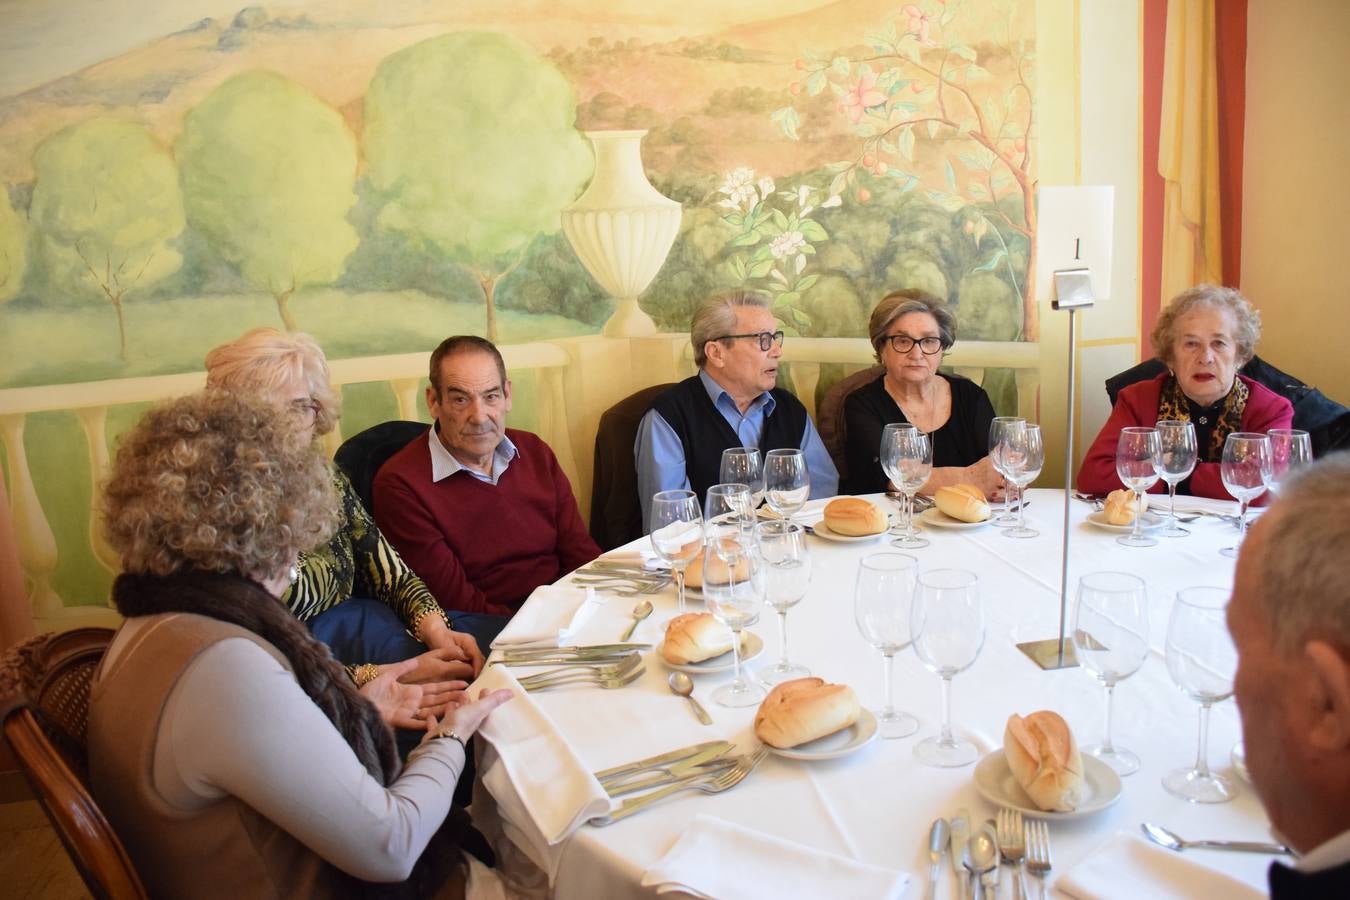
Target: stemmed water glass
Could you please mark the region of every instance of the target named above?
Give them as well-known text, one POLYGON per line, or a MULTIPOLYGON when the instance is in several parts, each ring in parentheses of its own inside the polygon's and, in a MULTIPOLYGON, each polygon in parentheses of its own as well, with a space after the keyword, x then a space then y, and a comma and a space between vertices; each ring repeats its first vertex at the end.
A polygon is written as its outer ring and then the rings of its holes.
POLYGON ((1269 480, 1269 489, 1273 494, 1278 492, 1284 480, 1288 475, 1309 464, 1313 458, 1310 434, 1305 430, 1277 428, 1269 430, 1267 434, 1271 447, 1271 476, 1269 480))
POLYGON ((1015 538, 1034 538, 1040 533, 1024 524, 1024 488, 1039 476, 1044 460, 1044 452, 1040 425, 1022 422, 1005 426, 999 444, 1004 467, 1002 471, 1006 480, 1018 489, 1017 524, 1003 532, 1004 536, 1015 538))
POLYGON ((1208 769, 1207 744, 1210 706, 1232 696, 1238 656, 1226 624, 1226 610, 1230 594, 1227 589, 1212 587, 1197 587, 1179 590, 1169 621, 1166 643, 1166 663, 1173 681, 1189 696, 1201 704, 1197 758, 1194 767, 1175 770, 1163 778, 1163 785, 1169 792, 1190 802, 1217 803, 1230 801, 1238 794, 1238 788, 1233 781, 1208 769))
MULTIPOLYGON (((988 443, 990 460, 996 472, 1006 479, 1009 477, 1004 468, 1003 461, 1003 435, 1008 428, 1018 423, 1026 423, 1023 417, 999 416, 992 420, 989 433, 988 443)), ((1002 511, 990 521, 994 526, 1003 527, 1017 525, 1018 519, 1011 510, 1011 491, 1005 490, 1002 511)))
POLYGON ((958 569, 941 569, 919 574, 911 618, 911 633, 916 653, 927 668, 940 676, 942 685, 942 722, 940 735, 922 740, 914 747, 914 755, 922 764, 940 767, 959 767, 975 762, 979 752, 972 742, 955 739, 951 727, 950 686, 952 678, 972 665, 981 651, 985 635, 985 627, 976 574, 958 569))
POLYGON ((788 521, 806 502, 810 489, 809 476, 803 451, 799 449, 776 449, 768 452, 764 464, 764 484, 765 498, 772 511, 788 521))
POLYGON ((732 447, 723 451, 719 471, 719 481, 723 483, 738 483, 747 485, 751 491, 753 508, 758 508, 763 498, 764 491, 762 461, 758 447, 732 447))
POLYGON ((880 449, 880 458, 883 469, 897 490, 902 492, 905 499, 902 512, 902 527, 898 537, 891 541, 892 545, 905 549, 915 549, 928 546, 929 541, 916 534, 913 522, 913 499, 916 492, 930 478, 932 467, 932 446, 930 437, 911 424, 905 423, 895 423, 884 426, 880 449))
POLYGON ((765 600, 778 614, 780 641, 780 657, 778 663, 760 674, 761 679, 771 684, 810 675, 809 669, 802 665, 791 662, 788 657, 787 612, 802 600, 809 588, 811 576, 811 558, 808 550, 803 526, 785 521, 764 521, 756 526, 758 549, 764 564, 765 600))
MULTIPOLYGON (((708 609, 733 632, 733 652, 734 680, 713 692, 713 699, 724 707, 743 707, 758 704, 766 694, 761 685, 743 678, 741 655, 741 630, 757 621, 764 601, 765 588, 763 563, 755 547, 754 529, 745 529, 734 514, 709 521, 707 543, 703 563, 703 596, 708 609)), ((748 506, 748 490, 739 486, 748 506)))
POLYGON ((1227 491, 1239 501, 1238 536, 1237 543, 1220 551, 1225 556, 1236 559, 1241 544, 1245 537, 1247 521, 1247 510, 1250 502, 1266 490, 1272 477, 1272 464, 1271 443, 1265 434, 1234 432, 1227 437, 1222 453, 1220 468, 1221 479, 1227 491))
POLYGON ((680 613, 685 612, 685 569, 703 546, 702 510, 695 492, 687 490, 661 491, 654 496, 650 513, 650 540, 656 555, 670 567, 677 586, 677 606, 680 613))
POLYGON ((1169 524, 1160 534, 1169 537, 1181 537, 1190 534, 1189 530, 1180 526, 1175 513, 1175 499, 1177 485, 1191 475, 1197 463, 1197 441, 1194 426, 1190 421, 1170 420, 1159 420, 1155 426, 1158 430, 1161 453, 1158 469, 1161 478, 1169 487, 1169 524))
POLYGON ((707 490, 703 520, 708 524, 721 523, 736 525, 742 532, 751 532, 755 523, 755 516, 750 488, 744 483, 715 484, 707 490))
POLYGON ((900 738, 913 734, 919 726, 918 720, 911 714, 896 710, 893 704, 893 657, 912 643, 911 617, 919 565, 918 560, 911 555, 896 553, 879 553, 864 557, 860 563, 855 590, 855 621, 863 638, 882 653, 885 705, 877 717, 879 731, 883 738, 900 738))
POLYGON ((1143 535, 1144 494, 1160 479, 1159 466, 1161 459, 1160 435, 1157 429, 1152 427, 1124 427, 1119 435, 1116 452, 1116 470, 1123 484, 1135 494, 1136 512, 1130 534, 1117 538, 1118 543, 1131 547, 1148 547, 1157 545, 1156 539, 1143 535))
POLYGON ((1113 691, 1116 684, 1135 673, 1147 658, 1148 606, 1147 591, 1143 580, 1129 573, 1101 572, 1084 575, 1080 580, 1072 630, 1072 638, 1078 661, 1105 687, 1105 721, 1104 738, 1100 744, 1083 746, 1081 750, 1105 763, 1122 776, 1138 771, 1140 759, 1129 750, 1115 747, 1112 740, 1113 691))

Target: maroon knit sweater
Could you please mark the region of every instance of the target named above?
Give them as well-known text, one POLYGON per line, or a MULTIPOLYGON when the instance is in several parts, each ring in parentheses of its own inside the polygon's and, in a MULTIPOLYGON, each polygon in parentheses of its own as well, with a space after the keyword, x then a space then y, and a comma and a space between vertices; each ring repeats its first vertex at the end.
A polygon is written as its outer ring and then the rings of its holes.
POLYGON ((433 483, 430 452, 426 437, 413 440, 383 465, 373 483, 373 514, 380 529, 446 610, 511 616, 536 587, 547 584, 598 556, 600 551, 585 528, 569 483, 548 444, 532 433, 507 428, 507 435, 519 452, 495 485, 484 483, 465 470, 433 483))

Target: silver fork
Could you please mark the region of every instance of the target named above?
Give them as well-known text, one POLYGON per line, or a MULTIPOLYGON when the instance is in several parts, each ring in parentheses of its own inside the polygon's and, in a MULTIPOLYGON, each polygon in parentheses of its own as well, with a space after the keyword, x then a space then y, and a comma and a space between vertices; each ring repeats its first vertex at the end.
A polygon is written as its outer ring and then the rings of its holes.
POLYGON ((574 578, 572 583, 594 588, 597 592, 612 593, 619 596, 630 597, 657 593, 661 591, 671 583, 671 581, 647 582, 631 582, 627 581, 579 579, 574 578))
POLYGON ((579 684, 599 687, 606 690, 621 688, 631 683, 645 673, 645 668, 640 668, 623 676, 597 676, 590 673, 574 671, 550 680, 536 681, 527 683, 522 681, 521 686, 528 692, 535 692, 565 685, 579 684))
POLYGON ((1041 900, 1046 899, 1046 877, 1052 868, 1051 850, 1047 824, 1042 821, 1028 820, 1025 825, 1026 868, 1038 881, 1041 900))
POLYGON ((627 801, 609 815, 590 819, 590 824, 600 826, 608 825, 634 814, 657 801, 680 791, 693 789, 712 794, 726 791, 743 781, 768 754, 767 748, 762 745, 754 752, 746 755, 734 766, 715 775, 694 776, 666 787, 627 801))
POLYGON ((1021 863, 1025 848, 1022 812, 1004 807, 997 812, 996 827, 999 849, 1003 859, 1013 867, 1013 900, 1026 897, 1021 863))
POLYGON ((518 679, 522 684, 533 681, 546 681, 555 676, 577 673, 607 677, 626 675, 639 665, 641 661, 641 655, 635 652, 627 655, 620 662, 598 665, 570 665, 531 674, 518 679))

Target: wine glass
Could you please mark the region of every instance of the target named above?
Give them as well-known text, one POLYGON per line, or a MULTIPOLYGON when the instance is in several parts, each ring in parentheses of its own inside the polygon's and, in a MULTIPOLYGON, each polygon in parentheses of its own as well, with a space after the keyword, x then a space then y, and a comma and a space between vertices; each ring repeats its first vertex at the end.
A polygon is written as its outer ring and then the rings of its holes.
MULTIPOLYGON (((1008 476, 1003 467, 1002 441, 1004 432, 1008 427, 1017 423, 1026 423, 1023 417, 999 416, 992 420, 989 433, 988 445, 991 462, 996 471, 1007 480, 1008 476)), ((1016 526, 1017 520, 1010 507, 1011 491, 1004 490, 1003 510, 995 517, 990 520, 992 524, 998 527, 1016 526)))
POLYGON ((1135 673, 1143 664, 1148 654, 1148 599, 1144 581, 1134 575, 1116 572, 1099 572, 1083 576, 1080 580, 1072 630, 1072 638, 1078 661, 1103 685, 1105 692, 1105 723, 1104 738, 1100 744, 1083 746, 1080 751, 1102 761, 1122 776, 1138 771, 1140 759, 1129 750, 1115 747, 1112 740, 1113 691, 1116 684, 1135 673))
POLYGON ((810 490, 809 477, 803 451, 799 449, 777 449, 767 452, 764 465, 764 485, 765 497, 770 508, 779 516, 789 520, 806 502, 810 490))
POLYGON ((752 495, 749 487, 742 483, 712 485, 707 491, 704 509, 704 521, 709 524, 718 523, 733 524, 743 532, 748 532, 754 527, 755 515, 752 504, 752 495))
POLYGON ((762 461, 758 447, 732 447, 723 451, 719 471, 719 481, 723 483, 740 483, 748 486, 752 496, 752 508, 758 508, 763 499, 764 491, 762 461))
POLYGON ((1197 441, 1194 426, 1190 421, 1170 420, 1161 420, 1156 423, 1161 452, 1158 470, 1161 478, 1169 487, 1169 524, 1160 534, 1169 537, 1181 537, 1190 534, 1189 530, 1179 525, 1175 512, 1175 499, 1177 485, 1191 475, 1197 463, 1197 441))
POLYGON ((803 527, 796 523, 774 520, 759 523, 756 527, 757 544, 764 566, 765 597, 767 604, 778 613, 780 641, 780 657, 778 663, 760 674, 761 679, 771 684, 810 675, 809 669, 802 665, 790 662, 788 655, 787 612, 802 600, 809 587, 812 568, 803 527))
MULTIPOLYGON (((703 596, 708 609, 733 632, 734 680, 713 692, 713 699, 722 706, 737 708, 758 704, 766 695, 763 687, 744 678, 740 656, 742 629, 756 622, 764 601, 765 587, 763 562, 755 550, 753 529, 744 530, 736 520, 723 517, 708 523, 708 540, 703 562, 703 596)), ((744 496, 748 499, 748 491, 742 486, 744 496)))
POLYGON ((1018 488, 1017 524, 1003 532, 1004 536, 1015 538, 1030 538, 1038 536, 1039 532, 1024 525, 1023 489, 1039 476, 1044 460, 1044 452, 1040 425, 1022 422, 1005 426, 1000 442, 1000 451, 1003 457, 1004 467, 1003 473, 1006 480, 1018 488))
POLYGON ((905 497, 902 513, 902 529, 899 536, 891 541, 892 545, 905 549, 915 549, 928 546, 930 541, 917 535, 913 522, 913 497, 920 487, 927 482, 932 470, 932 445, 928 435, 909 423, 895 423, 884 426, 881 442, 880 455, 882 466, 892 483, 905 497))
POLYGON ((1143 535, 1144 494, 1159 480, 1159 466, 1161 455, 1159 432, 1155 427, 1125 427, 1120 431, 1116 452, 1116 470, 1123 484, 1135 494, 1136 512, 1130 534, 1117 538, 1118 543, 1131 547, 1147 547, 1157 545, 1157 539, 1143 535))
POLYGON ((1169 792, 1190 802, 1217 803, 1230 801, 1238 794, 1238 788, 1232 780, 1210 770, 1207 761, 1207 743, 1210 706, 1232 696, 1238 656, 1226 624, 1226 608, 1231 594, 1226 588, 1194 587, 1179 591, 1169 621, 1166 643, 1166 663, 1173 681, 1189 696, 1201 704, 1199 727, 1199 745, 1194 767, 1175 770, 1163 778, 1163 785, 1169 792))
POLYGON ((1226 490, 1239 501, 1238 538, 1234 546, 1224 548, 1219 552, 1231 558, 1236 558, 1241 544, 1245 537, 1248 504, 1265 491, 1272 476, 1272 459, 1270 442, 1266 435, 1257 433, 1233 432, 1227 437, 1222 453, 1220 468, 1221 478, 1226 490))
POLYGON ((978 657, 984 641, 985 627, 976 574, 958 569, 938 569, 919 575, 911 617, 911 633, 916 652, 925 666, 941 678, 943 718, 940 735, 922 740, 914 747, 914 755, 922 764, 940 767, 960 767, 975 762, 979 752, 973 743, 955 738, 951 729, 950 688, 954 675, 970 667, 978 657))
POLYGON ((1269 430, 1267 434, 1271 447, 1271 476, 1269 480, 1269 491, 1277 494, 1286 476, 1311 463, 1313 457, 1310 434, 1305 430, 1280 428, 1269 430))
POLYGON ((917 559, 911 555, 887 552, 865 556, 860 563, 855 590, 855 620, 861 634, 867 642, 882 653, 885 705, 877 717, 879 731, 883 738, 899 738, 909 736, 918 730, 919 722, 912 714, 895 710, 893 703, 893 657, 912 643, 911 618, 919 564, 917 559))
POLYGON ((685 569, 703 546, 702 514, 696 494, 688 490, 661 491, 654 496, 650 513, 650 539, 654 552, 670 567, 677 586, 677 606, 680 613, 685 612, 685 569))

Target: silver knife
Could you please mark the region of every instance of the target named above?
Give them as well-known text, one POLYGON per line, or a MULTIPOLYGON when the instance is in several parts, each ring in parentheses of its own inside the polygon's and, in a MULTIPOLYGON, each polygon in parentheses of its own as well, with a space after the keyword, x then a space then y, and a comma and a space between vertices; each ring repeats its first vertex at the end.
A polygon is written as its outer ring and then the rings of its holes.
POLYGON ((631 774, 652 773, 647 777, 635 780, 624 777, 603 781, 607 794, 616 797, 669 784, 687 777, 709 774, 736 764, 739 758, 725 755, 733 745, 724 742, 695 755, 662 767, 654 767, 631 774))
POLYGON ((730 741, 709 741, 663 753, 646 759, 632 762, 594 773, 595 777, 602 782, 610 781, 633 775, 642 770, 666 766, 694 756, 713 748, 719 748, 718 753, 726 753, 735 746, 730 741))
POLYGON ((968 811, 964 808, 959 808, 950 823, 951 862, 959 888, 959 895, 962 899, 968 896, 968 878, 962 862, 966 845, 970 837, 969 818, 968 811))
POLYGON ((539 656, 574 656, 580 658, 599 655, 604 656, 621 654, 630 651, 651 649, 653 645, 649 643, 634 643, 633 642, 598 645, 522 648, 500 650, 500 658, 505 659, 524 659, 539 656))
POLYGON ((567 656, 549 657, 537 657, 522 659, 508 659, 492 660, 490 664, 511 667, 568 666, 585 667, 592 667, 623 662, 629 654, 613 654, 615 655, 580 658, 567 656))
POLYGON ((946 851, 950 840, 950 830, 947 821, 941 817, 933 822, 930 832, 929 854, 930 858, 930 877, 927 897, 931 900, 936 900, 937 885, 940 877, 940 864, 942 856, 946 851))

